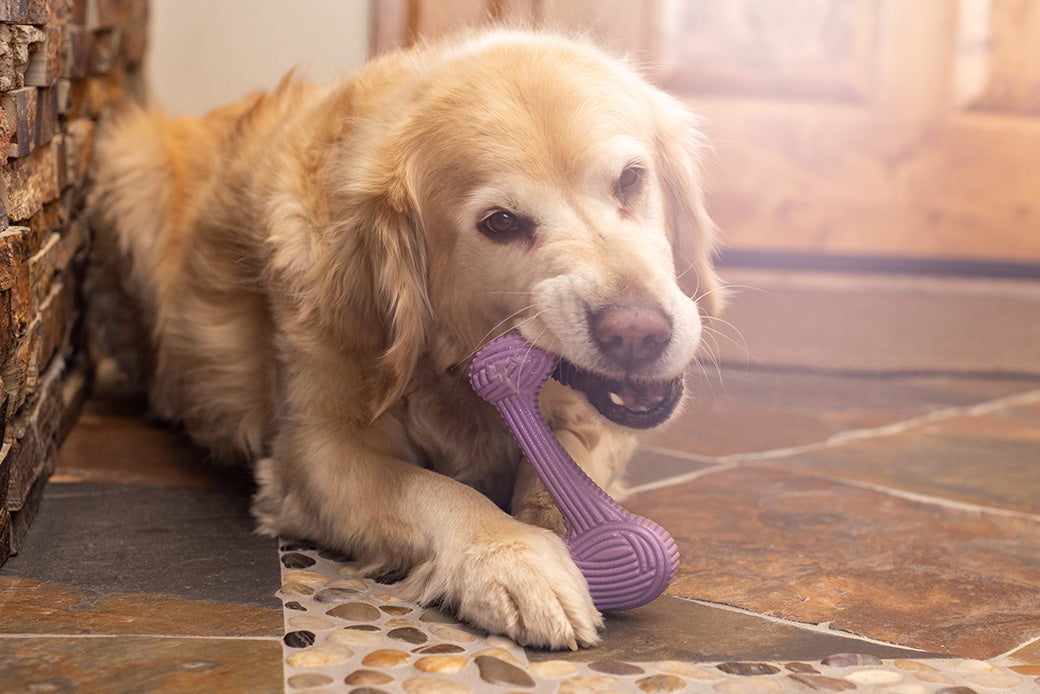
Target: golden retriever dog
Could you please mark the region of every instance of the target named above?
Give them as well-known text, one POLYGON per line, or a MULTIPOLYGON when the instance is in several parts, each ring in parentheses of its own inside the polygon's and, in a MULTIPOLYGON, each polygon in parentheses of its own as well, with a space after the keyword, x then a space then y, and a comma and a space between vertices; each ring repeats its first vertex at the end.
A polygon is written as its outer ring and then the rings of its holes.
POLYGON ((217 458, 252 461, 258 486, 253 509, 263 534, 307 540, 348 553, 368 576, 390 571, 404 576, 398 588, 416 601, 444 605, 472 624, 532 646, 555 648, 595 645, 602 621, 562 539, 563 521, 495 410, 470 390, 466 370, 476 350, 507 330, 564 359, 570 386, 551 379, 541 394, 540 409, 566 450, 597 483, 615 493, 638 431, 669 420, 683 396, 683 375, 699 350, 704 319, 715 312, 718 282, 712 267, 713 233, 699 181, 697 121, 673 98, 651 86, 631 67, 582 40, 497 28, 379 57, 339 83, 319 87, 288 76, 274 92, 252 95, 198 119, 168 118, 154 108, 134 108, 110 124, 100 144, 92 217, 100 249, 109 246, 150 333, 150 402, 157 416, 178 422, 217 458))

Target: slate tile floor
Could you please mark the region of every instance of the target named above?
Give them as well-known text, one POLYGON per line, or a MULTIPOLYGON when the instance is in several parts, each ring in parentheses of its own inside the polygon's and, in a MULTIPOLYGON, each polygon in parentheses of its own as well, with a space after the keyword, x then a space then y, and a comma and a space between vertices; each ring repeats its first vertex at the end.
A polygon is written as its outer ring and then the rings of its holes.
POLYGON ((857 277, 826 281, 730 271, 729 280, 766 289, 736 296, 733 309, 747 347, 720 343, 722 365, 693 379, 696 401, 678 422, 652 437, 631 467, 629 507, 664 524, 679 542, 683 565, 667 595, 639 610, 609 616, 603 646, 575 653, 527 652, 500 638, 478 634, 439 612, 406 603, 389 586, 359 579, 336 557, 307 546, 282 545, 254 535, 247 509, 251 483, 240 474, 199 466, 202 455, 182 438, 148 422, 138 401, 102 391, 91 401, 69 439, 21 553, 0 570, 0 692, 197 692, 735 691, 886 690, 896 692, 1040 691, 1040 342, 1028 338, 1040 323, 1038 283, 986 284, 964 279, 915 293, 919 316, 904 294, 921 288, 912 281, 857 277), (965 295, 964 307, 985 316, 988 336, 963 336, 964 351, 950 348, 950 328, 927 325, 965 295), (843 342, 866 314, 889 316, 870 341, 843 342), (782 315, 811 304, 822 329, 782 315), (929 348, 942 355, 939 368, 927 369, 929 348), (856 295, 857 314, 841 310, 851 293, 856 295), (986 369, 987 340, 1000 358, 986 369), (883 343, 891 347, 880 365, 874 351, 883 343))

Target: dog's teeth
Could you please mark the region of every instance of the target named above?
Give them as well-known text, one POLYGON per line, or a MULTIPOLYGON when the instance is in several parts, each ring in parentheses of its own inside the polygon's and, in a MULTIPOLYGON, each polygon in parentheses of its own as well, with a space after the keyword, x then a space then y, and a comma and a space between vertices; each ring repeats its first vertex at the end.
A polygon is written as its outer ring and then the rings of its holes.
POLYGON ((624 400, 619 394, 611 392, 609 395, 611 402, 615 405, 620 406, 624 406, 624 400))

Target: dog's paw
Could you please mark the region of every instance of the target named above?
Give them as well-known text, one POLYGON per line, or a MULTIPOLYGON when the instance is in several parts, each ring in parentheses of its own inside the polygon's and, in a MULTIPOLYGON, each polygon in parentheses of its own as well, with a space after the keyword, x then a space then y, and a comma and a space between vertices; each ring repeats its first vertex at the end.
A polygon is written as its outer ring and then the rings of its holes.
POLYGON ((411 597, 425 603, 439 601, 455 609, 460 618, 487 631, 506 635, 523 645, 556 649, 595 645, 600 640, 597 631, 603 624, 601 616, 592 603, 586 581, 571 559, 562 540, 551 532, 510 519, 494 529, 486 529, 461 546, 442 552, 415 568, 402 584, 402 589, 411 597))

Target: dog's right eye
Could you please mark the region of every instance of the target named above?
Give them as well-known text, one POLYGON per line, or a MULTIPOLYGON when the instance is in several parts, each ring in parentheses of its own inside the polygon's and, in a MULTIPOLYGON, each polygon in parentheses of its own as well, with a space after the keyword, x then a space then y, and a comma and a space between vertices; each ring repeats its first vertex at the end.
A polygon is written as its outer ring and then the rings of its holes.
POLYGON ((480 231, 490 238, 497 240, 506 241, 522 236, 526 236, 530 234, 534 226, 533 222, 527 218, 517 214, 503 210, 498 210, 486 217, 479 225, 480 231))
POLYGON ((637 164, 631 164, 624 169, 618 179, 615 185, 615 194, 619 201, 624 205, 628 205, 639 192, 642 188, 645 172, 643 168, 637 164))

